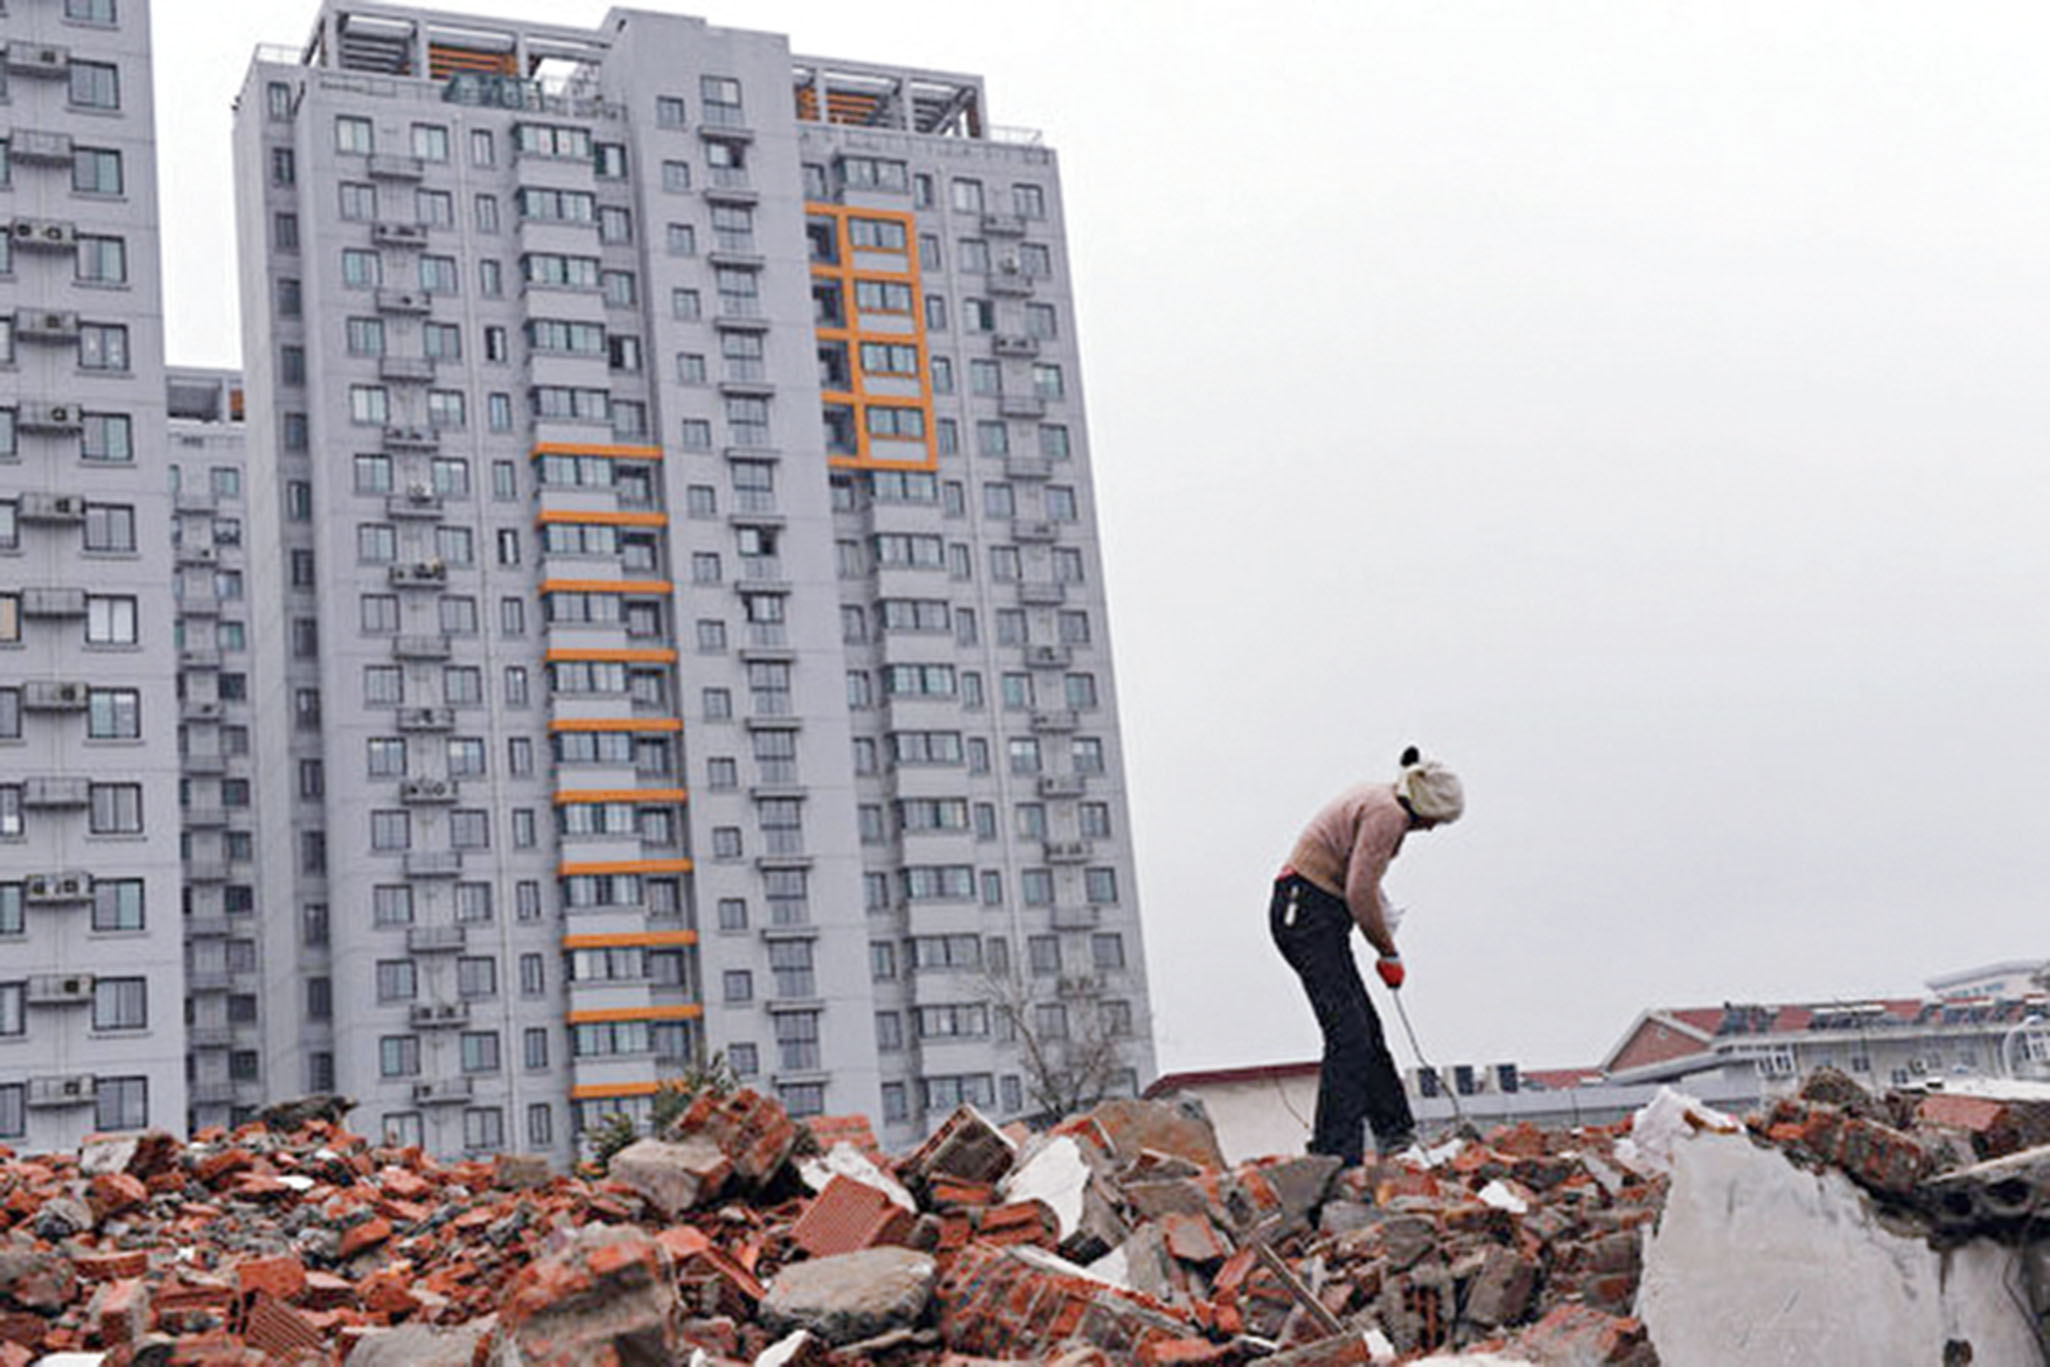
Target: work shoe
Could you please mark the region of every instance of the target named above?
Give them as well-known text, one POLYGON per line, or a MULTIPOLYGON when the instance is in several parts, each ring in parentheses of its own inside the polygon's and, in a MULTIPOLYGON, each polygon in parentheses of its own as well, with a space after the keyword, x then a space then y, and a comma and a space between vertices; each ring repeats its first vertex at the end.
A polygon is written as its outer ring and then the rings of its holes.
POLYGON ((1407 1150, 1417 1146, 1417 1136, 1415 1130, 1411 1128, 1386 1136, 1376 1136, 1376 1149, 1378 1157, 1385 1159, 1397 1156, 1407 1150))

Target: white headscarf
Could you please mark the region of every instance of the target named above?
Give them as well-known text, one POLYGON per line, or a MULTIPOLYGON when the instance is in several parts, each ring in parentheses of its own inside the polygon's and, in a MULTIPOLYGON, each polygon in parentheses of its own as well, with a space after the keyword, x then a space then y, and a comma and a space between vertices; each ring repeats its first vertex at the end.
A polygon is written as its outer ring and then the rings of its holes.
POLYGON ((1456 821, 1464 812, 1463 788, 1457 775, 1438 761, 1422 759, 1414 746, 1402 755, 1402 769, 1395 783, 1396 794, 1407 801, 1410 809, 1419 818, 1441 823, 1456 821))

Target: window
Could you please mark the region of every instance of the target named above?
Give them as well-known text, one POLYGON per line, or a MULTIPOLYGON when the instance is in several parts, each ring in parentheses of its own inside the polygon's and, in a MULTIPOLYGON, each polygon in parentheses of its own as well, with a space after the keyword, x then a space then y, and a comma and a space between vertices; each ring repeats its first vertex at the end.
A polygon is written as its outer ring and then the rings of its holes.
POLYGON ((956 177, 952 181, 950 187, 950 199, 952 210, 961 213, 981 214, 984 208, 983 186, 979 180, 956 177))
POLYGON ((1121 935, 1114 933, 1095 934, 1091 937, 1092 963, 1098 971, 1122 971, 1126 965, 1125 953, 1121 935))
POLYGON ((368 154, 374 151, 374 128, 371 120, 365 117, 342 115, 335 119, 335 151, 357 154, 368 154))
POLYGON ((411 146, 413 155, 429 162, 447 162, 450 158, 450 142, 448 129, 444 126, 415 123, 411 128, 411 146))
POLYGON ((125 325, 103 324, 85 324, 80 327, 78 347, 78 365, 83 370, 125 371, 129 368, 128 330, 125 325))
POLYGON ((1037 976, 1050 976, 1059 974, 1061 970, 1060 939, 1054 935, 1034 935, 1027 937, 1028 960, 1032 973, 1037 976))
POLYGON ((129 279, 124 239, 118 237, 79 235, 76 240, 76 279, 83 283, 106 284, 124 283, 129 279))
POLYGON ((93 895, 91 927, 96 932, 140 931, 145 927, 145 882, 141 879, 115 879, 95 878, 92 885, 93 895))
POLYGON ((95 739, 134 739, 140 737, 140 690, 132 688, 92 688, 88 694, 88 737, 95 739))
POLYGON ((112 110, 121 108, 118 71, 116 65, 80 61, 74 58, 69 64, 69 99, 74 106, 112 110))
POLYGON ((133 507, 128 505, 95 503, 87 505, 83 542, 85 550, 99 552, 133 552, 136 548, 135 516, 133 507))
POLYGON ((149 1123, 148 1108, 148 1079, 141 1076, 101 1076, 96 1079, 94 1126, 101 1130, 143 1129, 149 1123))
POLYGON ((1014 184, 1012 188, 1012 207, 1014 214, 1027 219, 1043 219, 1046 215, 1045 193, 1042 187, 1035 184, 1014 184))
POLYGON ((501 1066, 500 1053, 501 1037, 497 1031, 462 1032, 460 1039, 460 1070, 466 1074, 486 1074, 499 1072, 501 1066))
POLYGON ((495 164, 495 140, 491 130, 477 129, 470 132, 470 158, 473 165, 487 167, 495 164))
POLYGON ((379 1076, 390 1078, 417 1076, 420 1070, 420 1053, 418 1036, 409 1035, 396 1036, 381 1036, 379 1042, 379 1076))
POLYGON ((1084 879, 1086 900, 1092 904, 1112 904, 1118 901, 1116 870, 1110 868, 1086 868, 1084 879))
POLYGON ((744 125, 741 86, 739 81, 729 77, 707 75, 701 78, 701 113, 704 124, 726 127, 738 127, 744 125))
POLYGON ((466 1000, 491 998, 497 996, 497 960, 488 956, 466 956, 457 958, 457 987, 459 997, 466 1000))
POLYGON ((374 851, 383 852, 404 851, 411 847, 410 814, 402 809, 373 810, 370 814, 370 848, 374 851))
POLYGON ((342 254, 343 280, 345 288, 356 289, 374 289, 382 284, 381 258, 375 251, 363 249, 344 249, 342 254))
POLYGON ((722 976, 722 986, 723 1000, 728 1003, 745 1003, 753 1000, 753 974, 747 970, 726 970, 722 976))
POLYGON ((368 183, 341 181, 338 187, 338 200, 339 216, 346 221, 369 221, 376 219, 377 207, 375 186, 368 183))
POLYGON ((455 258, 446 256, 421 256, 419 264, 419 284, 421 289, 433 293, 454 295, 460 292, 458 268, 455 258))
MULTIPOLYGON (((420 189, 415 193, 415 222, 424 226, 445 228, 454 226, 455 216, 453 195, 447 191, 420 189)), ((495 201, 488 201, 492 203, 495 221, 495 201)))
POLYGON ((86 642, 90 644, 135 644, 138 639, 136 598, 129 596, 93 596, 87 598, 86 642))
POLYGON ((72 190, 80 194, 119 195, 125 191, 121 154, 119 150, 82 147, 75 147, 73 154, 72 190))
POLYGON ((1063 397, 1064 391, 1063 373, 1059 364, 1037 363, 1032 366, 1032 375, 1035 393, 1043 399, 1057 400, 1063 397))
POLYGON ((89 786, 89 830, 95 834, 139 834, 143 832, 142 785, 138 783, 96 783, 89 786))

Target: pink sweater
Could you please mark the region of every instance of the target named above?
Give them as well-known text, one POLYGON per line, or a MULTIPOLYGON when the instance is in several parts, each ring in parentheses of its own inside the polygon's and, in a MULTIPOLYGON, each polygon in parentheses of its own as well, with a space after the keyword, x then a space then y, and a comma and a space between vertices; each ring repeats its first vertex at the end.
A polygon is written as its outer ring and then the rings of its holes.
POLYGON ((1290 855, 1289 863, 1298 874, 1326 891, 1344 897, 1357 920, 1371 907, 1376 920, 1385 905, 1379 886, 1387 866, 1400 849, 1410 818, 1395 796, 1393 783, 1367 784, 1347 790, 1320 810, 1308 823, 1290 855))

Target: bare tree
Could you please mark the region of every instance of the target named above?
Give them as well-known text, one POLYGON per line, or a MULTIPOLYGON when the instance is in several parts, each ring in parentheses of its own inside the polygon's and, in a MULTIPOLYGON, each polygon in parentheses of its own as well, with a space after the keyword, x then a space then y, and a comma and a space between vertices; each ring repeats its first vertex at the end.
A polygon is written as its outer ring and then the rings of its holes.
POLYGON ((1136 1036, 1128 1003, 1107 999, 1103 980, 1085 975, 1065 975, 1055 979, 1028 980, 1014 973, 991 974, 984 979, 984 993, 993 1012, 1020 1043, 1030 1119, 1049 1122, 1088 1108, 1110 1096, 1122 1094, 1130 1087, 1131 1065, 1127 1047, 1136 1036))

